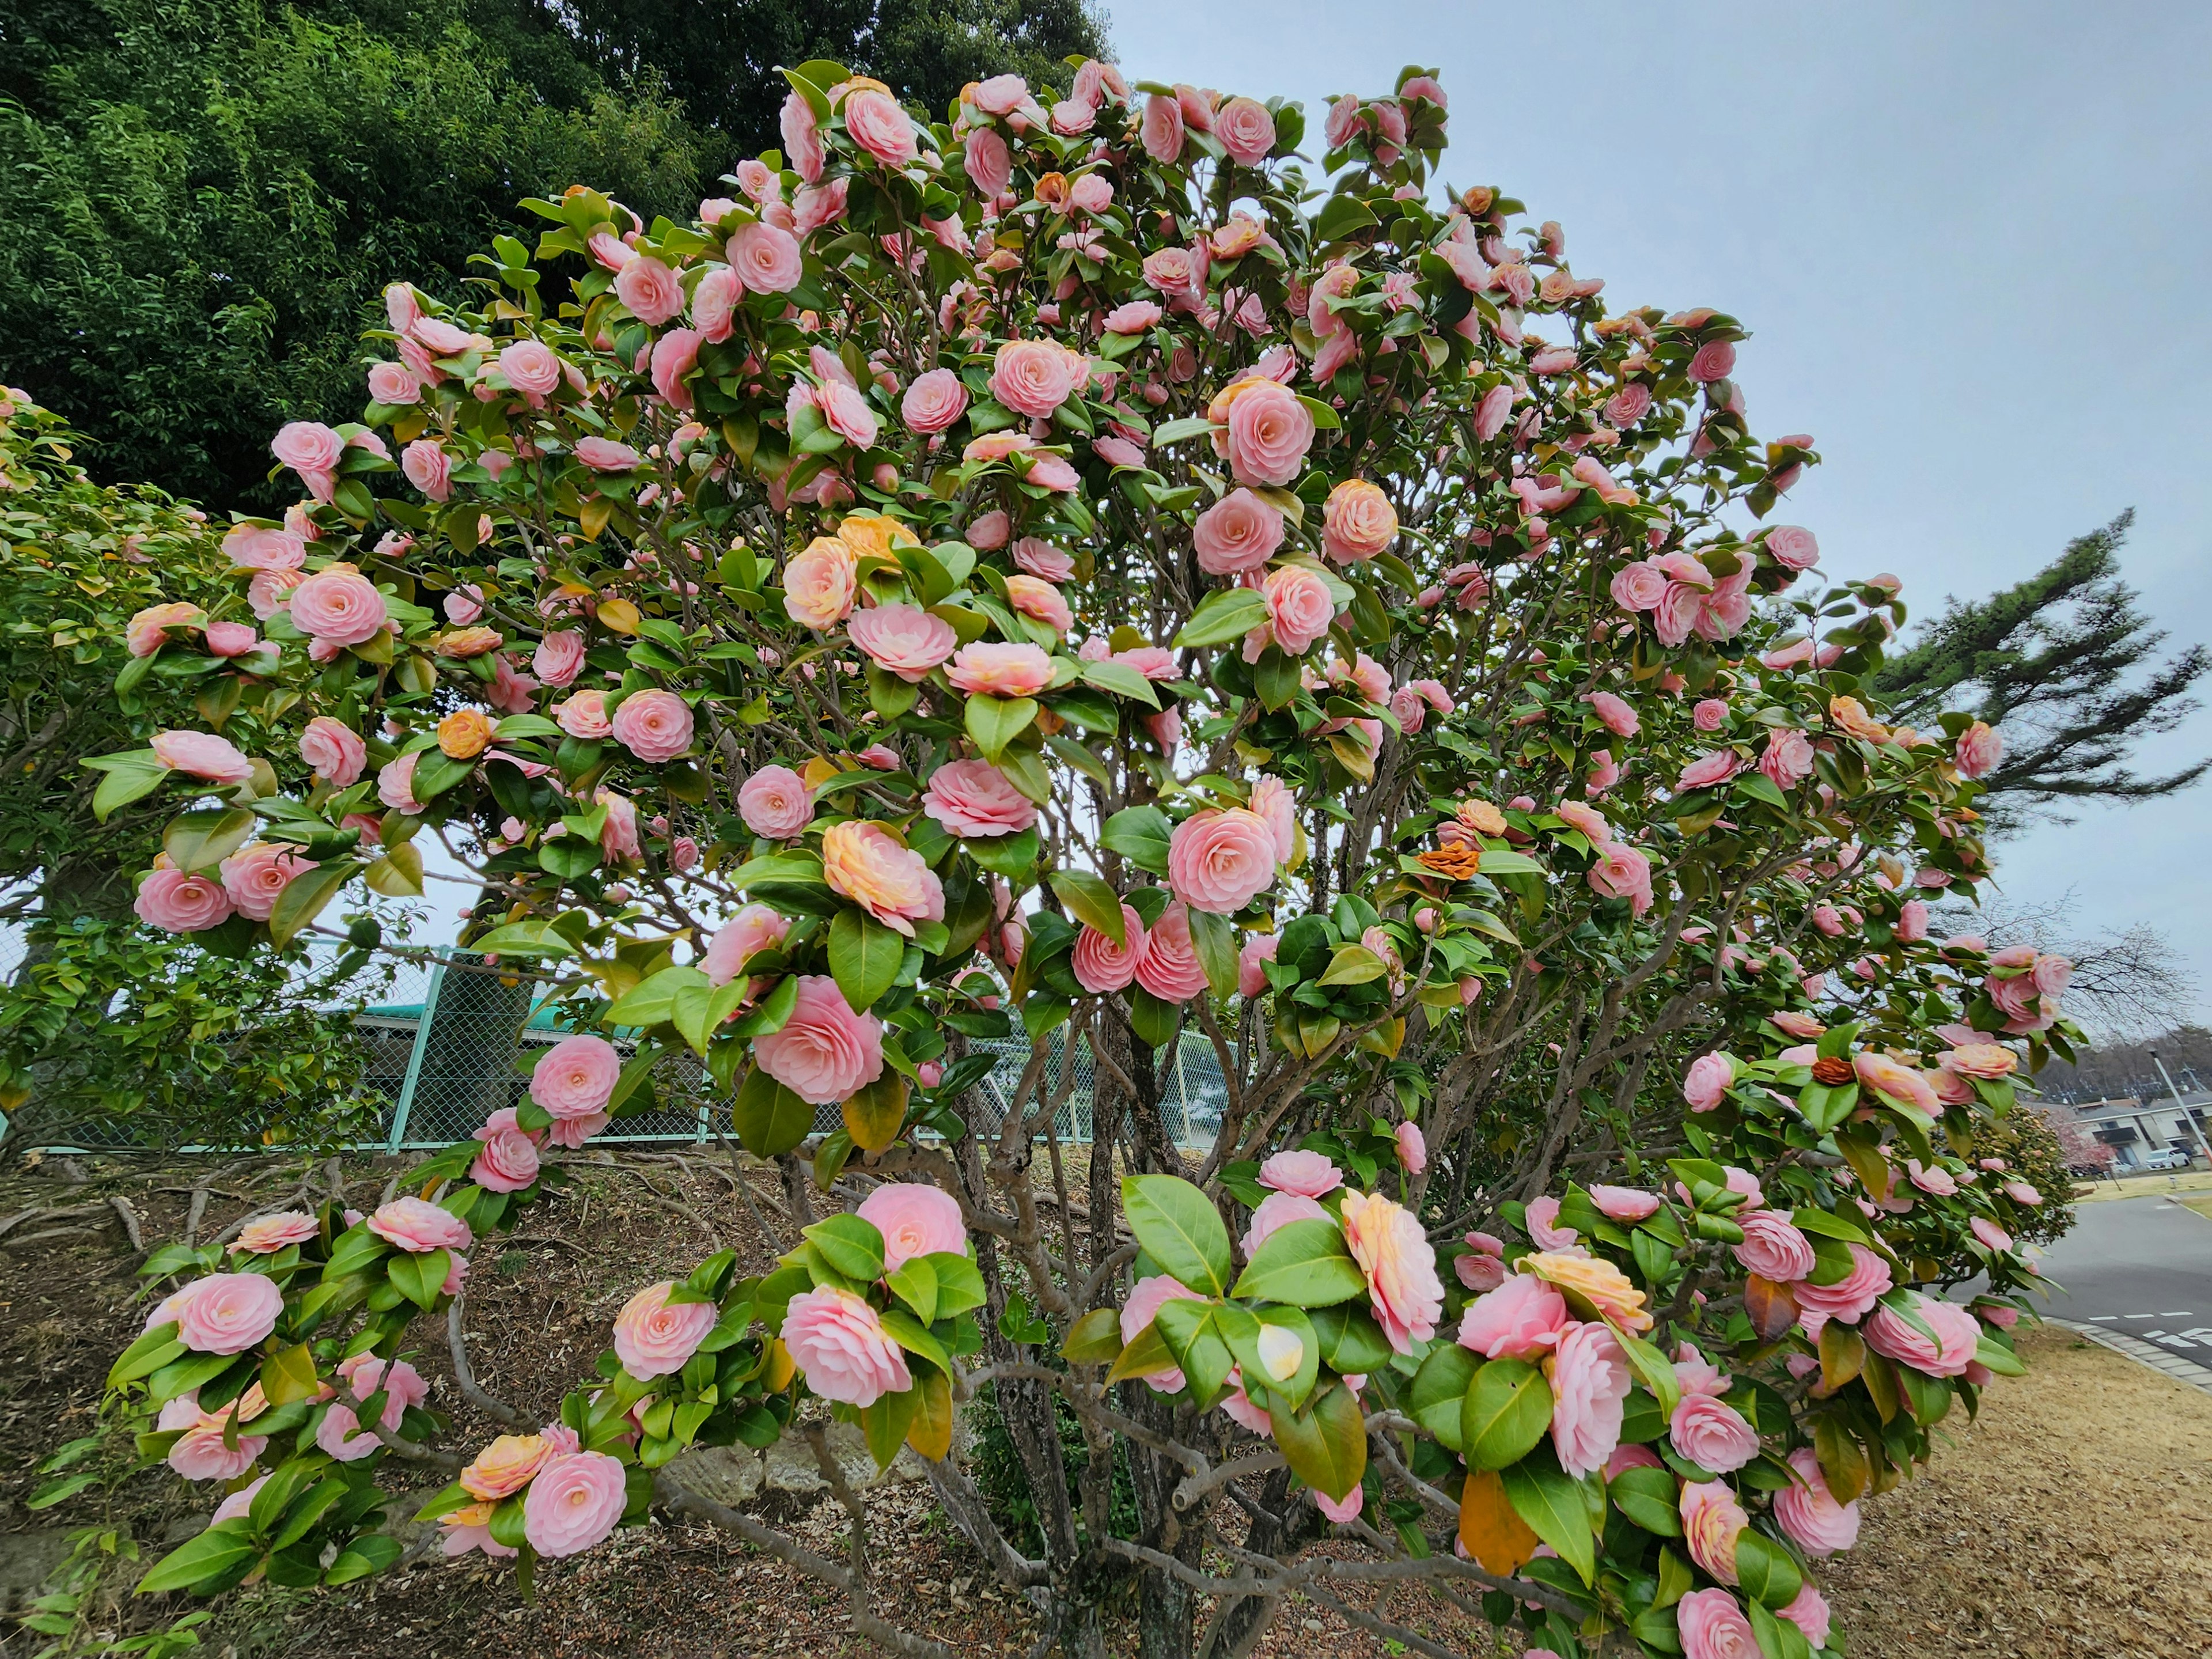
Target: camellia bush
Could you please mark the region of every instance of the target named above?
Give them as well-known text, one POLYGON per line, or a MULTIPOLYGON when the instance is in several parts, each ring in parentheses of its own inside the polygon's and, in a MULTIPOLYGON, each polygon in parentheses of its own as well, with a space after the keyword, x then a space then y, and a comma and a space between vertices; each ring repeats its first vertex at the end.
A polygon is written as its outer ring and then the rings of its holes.
POLYGON ((485 884, 466 942, 495 971, 544 975, 573 1032, 538 1062, 527 1101, 421 1165, 380 1209, 261 1216, 228 1252, 167 1250, 147 1270, 170 1288, 112 1375, 115 1411, 150 1415, 143 1449, 222 1491, 214 1525, 153 1567, 146 1590, 348 1582, 398 1557, 379 1527, 392 1461, 441 1466, 444 1548, 513 1559, 520 1582, 663 1508, 718 1523, 844 1593, 859 1632, 902 1654, 948 1652, 878 1614, 864 1504, 832 1455, 830 1423, 856 1423, 879 1462, 912 1447, 946 1513, 1064 1651, 1103 1654, 1109 1609, 1134 1605, 1146 1654, 1244 1654, 1295 1593, 1424 1654, 1449 1650, 1343 1599, 1346 1585, 1424 1582, 1548 1652, 1802 1656, 1834 1650, 1818 1563, 1856 1540, 1860 1504, 1927 1457, 1931 1427, 2006 1372, 2033 1273, 2011 1237, 2045 1200, 1980 1144, 2014 1108, 2014 1072, 2067 1046, 2063 959, 1928 933, 1929 897, 1970 897, 1988 875, 1974 802, 1999 746, 1987 727, 1892 728, 1863 690, 1904 613, 1894 577, 1824 584, 1813 533, 1765 520, 1814 455, 1807 436, 1755 441, 1735 370, 1744 329, 1717 312, 1613 311, 1517 201, 1442 177, 1447 94, 1430 73, 1334 105, 1315 134, 1296 105, 1140 83, 1085 62, 1065 96, 998 78, 932 123, 831 63, 792 70, 782 137, 690 224, 647 222, 588 188, 543 202, 538 248, 501 238, 453 302, 395 287, 359 424, 285 427, 271 447, 308 497, 288 519, 230 528, 237 591, 221 617, 166 617, 149 672, 204 657, 216 626, 253 626, 229 723, 104 758, 103 812, 161 790, 181 813, 137 902, 156 925, 297 938, 356 883, 404 892, 434 836, 485 884), (471 1250, 526 1213, 560 1160, 638 1103, 662 1054, 702 1058, 746 1148, 781 1164, 796 1230, 764 1278, 722 1255, 635 1293, 599 1364, 540 1428, 474 1388, 455 1316, 471 1250), (686 1486, 687 1447, 807 1439, 852 1529, 836 1560, 686 1486), (1036 1521, 1018 1547, 952 1452, 957 1413, 987 1387, 1024 1468, 1036 1521), (1190 1031, 1218 1056, 1227 1105, 1210 1146, 1176 1144, 1158 1057, 1190 1031), (409 1352, 426 1320, 447 1324, 460 1388, 514 1432, 450 1449, 409 1352), (1094 1146, 1073 1158, 1059 1131, 1090 1068, 1094 1146), (813 1220, 805 1171, 860 1203, 813 1220), (1011 1091, 978 1086, 1010 1046, 1028 1058, 1011 1091))

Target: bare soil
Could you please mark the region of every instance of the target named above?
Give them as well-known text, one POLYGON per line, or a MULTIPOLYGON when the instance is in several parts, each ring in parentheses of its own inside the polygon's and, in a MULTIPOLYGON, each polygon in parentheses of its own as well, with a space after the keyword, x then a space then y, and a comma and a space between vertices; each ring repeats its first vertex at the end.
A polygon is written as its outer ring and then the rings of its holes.
MULTIPOLYGON (((2212 1399, 2056 1329, 2029 1337, 2030 1376, 1989 1390, 1978 1425, 1946 1424, 1950 1443, 1921 1477, 1869 1504, 1861 1547, 1822 1573, 1853 1659, 1949 1654, 2212 1656, 2212 1571, 2201 1550, 2212 1513, 2212 1399)), ((582 1558, 542 1569, 537 1601, 524 1605, 504 1565, 426 1558, 359 1586, 316 1595, 252 1589, 227 1598, 203 1634, 210 1659, 341 1659, 402 1651, 421 1659, 577 1659, 615 1651, 651 1659, 856 1656, 878 1651, 854 1639, 840 1596, 711 1527, 657 1520, 582 1558)), ((93 1164, 66 1171, 54 1162, 0 1182, 0 1595, 12 1596, 10 1563, 46 1565, 63 1531, 94 1525, 127 1528, 151 1560, 197 1525, 214 1500, 161 1469, 119 1477, 41 1513, 26 1510, 41 1457, 95 1425, 104 1370, 143 1321, 131 1247, 107 1196, 126 1197, 149 1247, 184 1236, 194 1188, 214 1170, 93 1164), (27 1210, 76 1213, 6 1225, 27 1210)), ((756 1170, 748 1205, 712 1152, 641 1156, 581 1168, 574 1186, 525 1218, 503 1249, 480 1250, 469 1284, 466 1324, 480 1382, 531 1413, 549 1415, 604 1346, 610 1318, 633 1291, 726 1243, 760 1272, 775 1250, 755 1212, 781 1225, 775 1187, 756 1170)), ((1037 1635, 1028 1606, 997 1589, 921 1484, 875 1488, 869 1501, 883 1616, 971 1656, 1025 1653, 1037 1635)), ((1515 1652, 1485 1626, 1422 1589, 1372 1593, 1346 1584, 1344 1597, 1473 1656, 1515 1652)), ((1272 1659, 1381 1659, 1394 1648, 1328 1610, 1299 1601, 1280 1617, 1259 1650, 1272 1659)), ((302 1170, 234 1170, 210 1182, 201 1239, 282 1197, 302 1170)), ((766 1491, 746 1507, 827 1554, 843 1552, 843 1516, 825 1498, 766 1491)), ((461 1448, 495 1431, 459 1401, 442 1341, 415 1356, 461 1448)), ((88 1632, 127 1633, 184 1610, 128 1600, 128 1573, 109 1578, 88 1632)), ((349 1200, 366 1208, 398 1170, 363 1158, 343 1170, 349 1200)), ((43 1644, 19 1629, 0 1640, 0 1659, 19 1659, 43 1644)), ((1127 1631, 1113 1635, 1115 1653, 1135 1651, 1127 1631)), ((386 1485, 434 1486, 398 1471, 386 1485)))

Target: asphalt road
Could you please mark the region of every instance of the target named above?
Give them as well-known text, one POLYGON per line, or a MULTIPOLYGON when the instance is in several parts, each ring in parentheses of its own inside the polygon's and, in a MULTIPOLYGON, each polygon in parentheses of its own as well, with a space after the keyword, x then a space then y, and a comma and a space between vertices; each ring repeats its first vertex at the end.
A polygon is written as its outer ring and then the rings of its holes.
POLYGON ((2212 1368, 2212 1220, 2166 1197, 2150 1195, 2078 1205, 2075 1227, 2055 1245, 2046 1247, 2039 1266, 2058 1286, 2042 1310, 2050 1316, 2103 1326, 2159 1345, 2177 1354, 2212 1368))

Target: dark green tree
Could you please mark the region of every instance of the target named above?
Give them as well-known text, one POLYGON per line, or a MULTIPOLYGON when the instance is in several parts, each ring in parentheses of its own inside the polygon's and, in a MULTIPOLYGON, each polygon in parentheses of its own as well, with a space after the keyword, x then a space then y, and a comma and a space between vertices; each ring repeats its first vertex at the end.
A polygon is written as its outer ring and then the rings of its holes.
POLYGON ((658 73, 683 103, 688 118, 715 136, 726 164, 777 142, 777 112, 788 89, 778 67, 827 58, 872 76, 939 116, 965 83, 1003 72, 1020 73, 1034 86, 1066 90, 1073 77, 1066 57, 1106 55, 1104 21, 1090 0, 484 0, 550 30, 567 29, 611 76, 658 73))
POLYGON ((2136 592, 2120 577, 2118 555, 2134 516, 2130 508, 2101 528, 2074 539, 2060 557, 2027 580, 1973 602, 1954 600, 1882 667, 1875 688, 1897 719, 1926 725, 1944 710, 1967 712, 1998 729, 2005 742, 2004 758, 1989 778, 1989 812, 1999 825, 2015 820, 2028 808, 2091 801, 2136 802, 2170 794, 2195 783, 2212 765, 2208 759, 2163 775, 2145 775, 2129 763, 2143 738, 2174 729, 2200 706, 2193 690, 2212 668, 2212 653, 2198 644, 2160 660, 2166 631, 2153 627, 2136 592))
POLYGON ((287 418, 337 418, 357 394, 363 328, 380 319, 380 289, 403 271, 424 287, 454 293, 487 235, 520 222, 518 199, 588 179, 649 214, 690 208, 702 170, 696 136, 648 75, 617 84, 580 59, 573 46, 501 26, 491 40, 471 26, 464 1, 91 0, 0 0, 0 380, 25 387, 94 441, 84 459, 102 478, 143 481, 221 506, 290 499, 266 484, 268 434, 287 418))

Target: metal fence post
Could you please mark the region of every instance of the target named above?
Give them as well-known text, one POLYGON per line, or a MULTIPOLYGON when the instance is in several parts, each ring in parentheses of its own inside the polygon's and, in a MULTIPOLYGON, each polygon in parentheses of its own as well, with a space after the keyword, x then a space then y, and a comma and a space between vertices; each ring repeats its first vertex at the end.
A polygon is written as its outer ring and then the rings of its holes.
POLYGON ((432 968, 406 1073, 395 1105, 386 1151, 394 1156, 401 1150, 414 1097, 419 1081, 431 1033, 440 990, 446 969, 441 961, 432 968))

